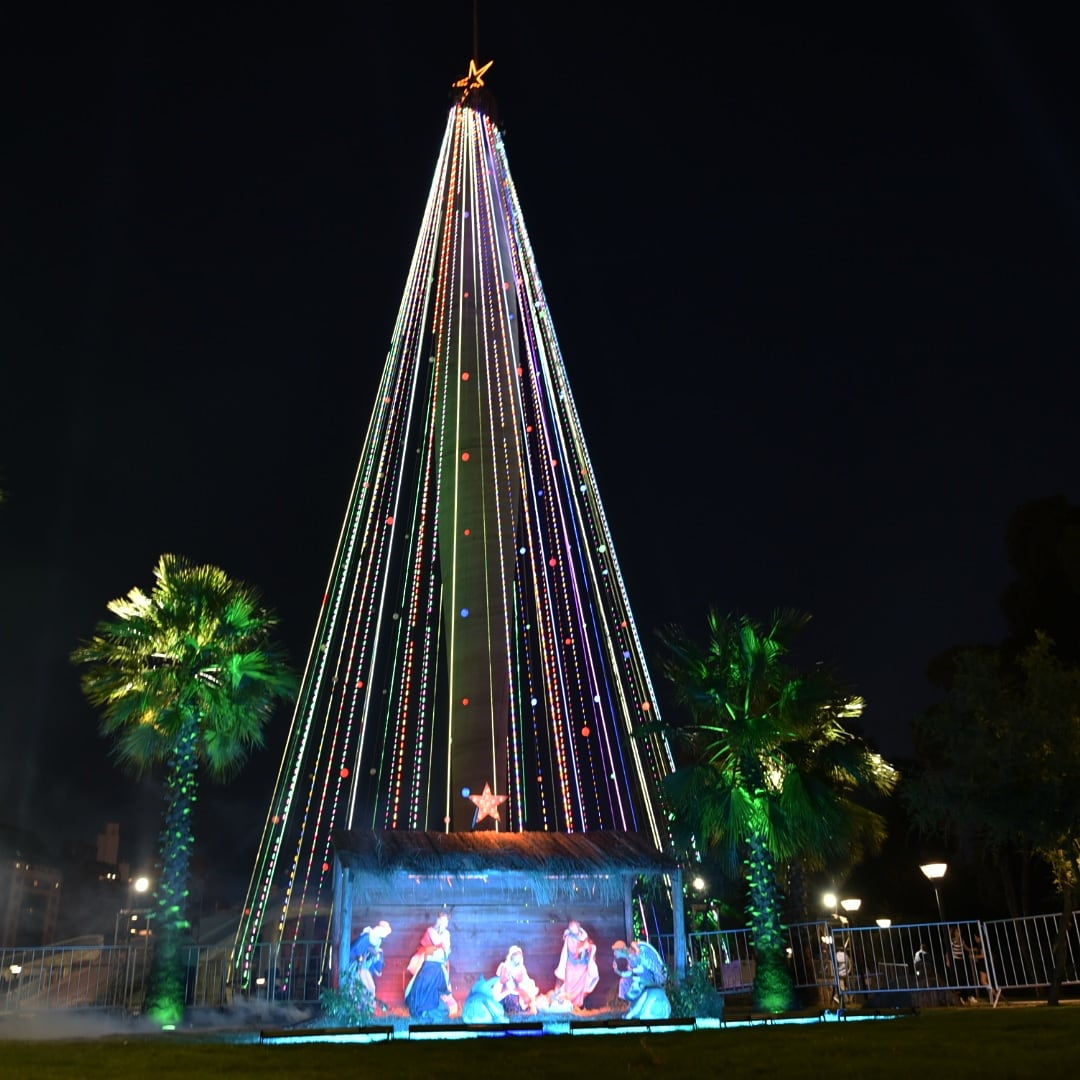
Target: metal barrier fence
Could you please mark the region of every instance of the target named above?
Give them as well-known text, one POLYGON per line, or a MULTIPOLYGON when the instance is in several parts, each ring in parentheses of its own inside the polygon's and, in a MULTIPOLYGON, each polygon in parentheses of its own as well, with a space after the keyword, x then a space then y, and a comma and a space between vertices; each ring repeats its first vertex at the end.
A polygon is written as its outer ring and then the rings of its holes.
MULTIPOLYGON (((789 927, 789 961, 796 988, 801 991, 806 1004, 837 1007, 863 1003, 920 1006, 956 1004, 985 999, 995 1005, 1004 990, 1041 990, 1050 986, 1054 967, 1053 951, 1061 923, 1060 914, 988 921, 969 921, 860 927, 829 920, 789 927)), ((688 947, 690 962, 705 962, 716 986, 726 993, 749 992, 754 982, 755 964, 748 930, 690 934, 688 947)), ((1080 913, 1073 912, 1066 937, 1063 987, 1080 985, 1080 913)))
MULTIPOLYGON (((845 1007, 860 1004, 919 1007, 986 999, 995 1005, 1002 991, 1045 989, 1051 982, 1061 915, 1046 915, 1012 919, 858 927, 825 921, 790 926, 789 960, 794 981, 806 1006, 845 1007)), ((146 940, 137 944, 56 946, 0 949, 0 1011, 78 1008, 141 1012, 152 953, 146 940)), ((281 945, 263 944, 253 952, 253 984, 242 995, 231 986, 230 946, 192 946, 183 950, 186 969, 186 1002, 189 1007, 224 1007, 235 1000, 313 1004, 319 1002, 328 966, 328 947, 322 940, 281 945)), ((756 964, 749 930, 739 929, 688 934, 688 962, 703 965, 718 989, 729 995, 751 991, 756 964)), ((1073 913, 1065 940, 1063 986, 1080 986, 1080 914, 1073 913)), ((666 957, 672 956, 671 935, 651 939, 666 957)))
POLYGON ((998 987, 990 981, 985 951, 977 946, 982 938, 979 922, 915 924, 863 927, 823 922, 790 927, 791 963, 797 988, 812 991, 821 1006, 845 1007, 871 1001, 878 1005, 919 1005, 963 1003, 984 992, 989 1002, 996 1003, 998 987))
MULTIPOLYGON (((135 944, 0 949, 0 1012, 72 1008, 113 1010, 136 1014, 142 1010, 153 951, 145 941, 135 944)), ((324 941, 294 943, 286 947, 266 944, 257 947, 253 955, 254 980, 241 999, 249 1001, 314 1003, 320 1000, 327 947, 324 941)), ((222 1007, 233 1002, 229 946, 191 946, 181 949, 186 972, 185 1001, 188 1007, 222 1007)))
MULTIPOLYGON (((983 923, 983 939, 995 984, 1007 988, 1037 989, 1047 985, 1054 966, 1053 950, 1058 937, 1061 916, 1035 916, 1020 920, 993 920, 983 923)), ((1080 984, 1080 912, 1074 912, 1065 942, 1064 971, 1063 985, 1080 984)))

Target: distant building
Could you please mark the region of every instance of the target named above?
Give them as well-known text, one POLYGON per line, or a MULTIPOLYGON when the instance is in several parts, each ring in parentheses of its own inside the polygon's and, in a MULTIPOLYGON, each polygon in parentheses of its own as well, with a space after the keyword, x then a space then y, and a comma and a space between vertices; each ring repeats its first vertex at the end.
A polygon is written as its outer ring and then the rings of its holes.
POLYGON ((0 832, 0 946, 39 946, 53 941, 58 923, 63 875, 60 870, 30 855, 33 850, 33 839, 24 837, 11 827, 1 827, 0 832))
POLYGON ((97 848, 97 862, 115 867, 119 867, 120 833, 120 827, 118 823, 110 823, 105 826, 105 831, 98 835, 96 844, 97 848))
POLYGON ((107 823, 92 841, 81 839, 66 846, 63 862, 65 873, 64 899, 57 929, 57 940, 64 941, 91 936, 98 937, 111 944, 118 935, 122 911, 132 906, 129 864, 120 861, 121 835, 119 823, 107 823))

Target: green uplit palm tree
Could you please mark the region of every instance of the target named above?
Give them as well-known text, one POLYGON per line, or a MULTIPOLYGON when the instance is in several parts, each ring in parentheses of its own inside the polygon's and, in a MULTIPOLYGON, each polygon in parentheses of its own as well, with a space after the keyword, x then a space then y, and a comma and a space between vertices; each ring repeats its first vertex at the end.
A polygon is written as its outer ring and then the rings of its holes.
POLYGON ((731 874, 742 874, 748 889, 747 919, 757 955, 755 998, 759 1007, 775 1013, 790 1008, 793 999, 777 867, 800 859, 813 869, 833 859, 851 859, 880 846, 885 837, 885 819, 859 799, 891 793, 899 774, 844 725, 862 712, 862 699, 843 692, 831 674, 819 669, 798 675, 784 661, 792 637, 807 624, 809 616, 794 612, 778 612, 765 629, 746 617, 723 617, 714 610, 708 614, 708 639, 701 645, 677 626, 662 632, 664 673, 672 683, 683 715, 663 721, 677 748, 680 764, 666 784, 683 841, 725 864, 731 874))
POLYGON ((113 617, 100 622, 93 637, 73 652, 72 661, 85 666, 81 683, 88 701, 102 712, 102 734, 115 738, 114 755, 122 766, 138 774, 165 764, 165 811, 160 843, 161 872, 154 896, 156 945, 146 1002, 147 1013, 163 1026, 174 1026, 183 1016, 184 984, 179 943, 188 927, 187 906, 194 835, 193 816, 201 771, 216 780, 226 780, 238 771, 252 750, 263 745, 263 728, 278 703, 295 695, 296 681, 280 650, 268 641, 277 618, 263 606, 257 591, 232 580, 216 566, 194 565, 175 555, 162 555, 154 571, 155 584, 149 595, 136 588, 107 606, 113 617))

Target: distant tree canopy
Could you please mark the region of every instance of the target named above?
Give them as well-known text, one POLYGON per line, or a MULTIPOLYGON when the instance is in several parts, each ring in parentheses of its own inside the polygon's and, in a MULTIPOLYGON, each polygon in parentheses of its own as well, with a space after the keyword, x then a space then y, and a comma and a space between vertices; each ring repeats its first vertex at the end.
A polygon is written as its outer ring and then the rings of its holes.
POLYGON ((999 606, 1007 621, 1008 635, 1001 643, 970 643, 954 645, 929 660, 927 671, 928 680, 946 692, 951 686, 959 655, 969 649, 1000 648, 1007 658, 1014 659, 1034 642, 1039 631, 1052 639, 1057 657, 1065 664, 1080 664, 1080 507, 1072 506, 1061 494, 1024 503, 1012 513, 1006 527, 1005 543, 1008 561, 1016 576, 1000 594, 999 606))
POLYGON ((1001 596, 1001 608, 1008 621, 1010 635, 1007 647, 1016 654, 1033 643, 1038 632, 1048 636, 1054 641, 1056 655, 1064 664, 1080 664, 1080 507, 1070 505, 1061 495, 1024 503, 1013 513, 1006 529, 1006 543, 1009 562, 1017 578, 1007 586, 1001 596))
MULTIPOLYGON (((1074 907, 1080 880, 1080 509, 1056 497, 1023 504, 1012 516, 1007 531, 1008 557, 1018 576, 1002 594, 1002 608, 1009 622, 1009 636, 998 646, 955 647, 931 661, 930 675, 946 692, 944 699, 912 722, 918 766, 900 792, 911 818, 924 834, 946 837, 960 850, 973 851, 1001 870, 1011 911, 1022 911, 1008 876, 1017 859, 1043 859, 1062 894, 1065 926, 1074 907)), ((1050 995, 1056 1001, 1060 965, 1050 995)))
POLYGON ((989 857, 1019 853, 1041 856, 1048 862, 1059 886, 1076 887, 1080 853, 1080 668, 1061 664, 1048 637, 1041 635, 1011 664, 998 649, 966 650, 958 655, 952 690, 943 701, 915 720, 914 731, 921 769, 902 789, 912 819, 925 832, 973 842, 989 857))

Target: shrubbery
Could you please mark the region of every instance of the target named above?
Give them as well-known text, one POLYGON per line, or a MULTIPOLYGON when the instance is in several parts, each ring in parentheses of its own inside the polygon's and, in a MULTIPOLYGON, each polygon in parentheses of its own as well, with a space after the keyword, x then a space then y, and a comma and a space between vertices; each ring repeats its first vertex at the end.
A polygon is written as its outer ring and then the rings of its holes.
POLYGON ((320 998, 324 1019, 332 1025, 345 1027, 361 1027, 371 1024, 375 1019, 378 1007, 375 997, 359 978, 357 968, 353 964, 342 976, 340 989, 324 988, 320 998))
POLYGON ((713 983, 707 964, 703 960, 688 967, 686 974, 681 982, 669 977, 666 989, 672 1008, 672 1016, 680 1018, 701 1017, 711 1017, 722 1018, 724 1014, 724 998, 713 983))

